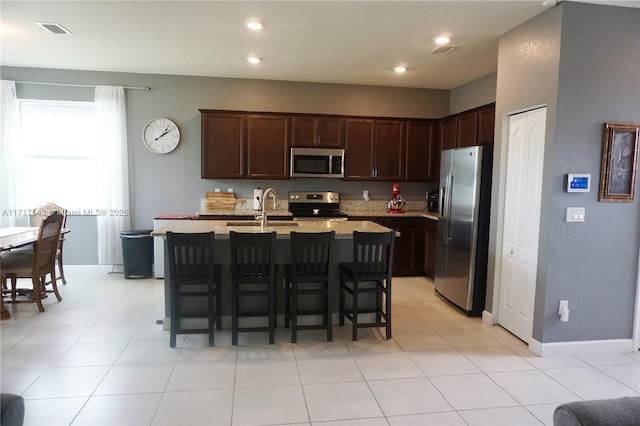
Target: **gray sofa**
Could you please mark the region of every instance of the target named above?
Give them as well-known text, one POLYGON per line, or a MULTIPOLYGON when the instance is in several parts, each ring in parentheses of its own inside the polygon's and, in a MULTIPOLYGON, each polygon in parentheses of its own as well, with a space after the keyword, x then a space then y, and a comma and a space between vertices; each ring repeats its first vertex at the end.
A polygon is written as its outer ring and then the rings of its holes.
POLYGON ((0 425, 5 426, 22 426, 24 419, 24 399, 19 395, 4 393, 0 393, 0 425))
POLYGON ((640 397, 624 397, 622 398, 572 402, 560 405, 554 410, 553 420, 554 426, 635 426, 640 425, 640 397))

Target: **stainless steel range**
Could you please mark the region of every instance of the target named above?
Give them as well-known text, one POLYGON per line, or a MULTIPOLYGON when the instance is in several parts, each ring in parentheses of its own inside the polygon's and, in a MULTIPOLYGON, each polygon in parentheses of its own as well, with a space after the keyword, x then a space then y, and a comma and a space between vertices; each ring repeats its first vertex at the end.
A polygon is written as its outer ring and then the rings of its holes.
POLYGON ((347 220, 347 214, 340 211, 340 193, 336 192, 289 192, 289 210, 292 214, 294 220, 312 220, 314 219, 347 220))

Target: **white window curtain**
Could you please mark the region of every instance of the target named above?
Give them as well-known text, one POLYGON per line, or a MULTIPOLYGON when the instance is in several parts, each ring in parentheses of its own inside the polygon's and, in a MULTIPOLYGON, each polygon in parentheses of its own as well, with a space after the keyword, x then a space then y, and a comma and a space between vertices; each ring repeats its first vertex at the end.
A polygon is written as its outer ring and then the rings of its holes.
POLYGON ((123 87, 97 86, 95 92, 95 101, 97 125, 97 135, 100 139, 102 184, 102 188, 96 188, 101 194, 102 204, 97 218, 98 230, 98 264, 122 264, 123 260, 120 236, 121 231, 130 229, 129 191, 125 95, 123 87))
POLYGON ((20 220, 20 209, 24 208, 21 203, 21 194, 19 190, 21 184, 19 171, 21 170, 20 139, 20 109, 16 94, 15 82, 2 79, 1 84, 0 119, 0 227, 9 227, 21 225, 20 220))

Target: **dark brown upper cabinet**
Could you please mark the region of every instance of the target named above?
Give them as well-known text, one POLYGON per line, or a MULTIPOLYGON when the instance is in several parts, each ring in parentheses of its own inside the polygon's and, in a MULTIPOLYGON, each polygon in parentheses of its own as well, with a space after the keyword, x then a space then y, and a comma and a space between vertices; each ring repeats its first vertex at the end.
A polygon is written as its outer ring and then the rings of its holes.
POLYGON ((404 152, 405 148, 404 137, 405 122, 401 120, 367 119, 346 119, 345 151, 345 179, 358 180, 402 181, 404 177, 404 152))
POLYGON ((438 156, 436 150, 435 125, 433 121, 419 120, 406 122, 406 142, 405 181, 430 182, 435 182, 438 177, 436 176, 438 156))
POLYGON ((374 161, 374 179, 384 181, 399 181, 403 180, 404 176, 405 156, 404 158, 405 148, 404 136, 405 128, 405 122, 400 120, 375 120, 375 127, 374 161))
POLYGON ((444 150, 452 149, 457 147, 457 117, 452 117, 441 120, 440 125, 440 137, 441 149, 444 150))
POLYGON ((441 150, 451 149, 461 147, 466 147, 493 143, 494 135, 495 111, 495 104, 490 104, 477 108, 460 113, 441 119, 439 125, 440 130, 439 134, 440 138, 441 150))
POLYGON ((437 182, 439 178, 440 151, 470 144, 472 139, 485 141, 492 136, 491 114, 478 109, 439 120, 399 118, 380 118, 312 115, 293 113, 250 112, 217 110, 200 110, 202 119, 202 140, 201 177, 208 179, 234 179, 243 178, 266 179, 288 179, 290 147, 345 148, 345 180, 437 182))
POLYGON ((201 117, 201 177, 207 179, 218 178, 235 179, 245 177, 245 116, 241 114, 207 113, 202 112, 201 117))
POLYGON ((457 147, 468 147, 476 145, 477 141, 477 113, 476 111, 457 116, 457 132, 456 136, 457 142, 457 147))
POLYGON ((345 118, 296 115, 291 117, 291 138, 291 146, 298 147, 337 148, 344 148, 344 134, 345 118))
POLYGON ((275 114, 254 114, 239 112, 208 110, 201 110, 201 178, 206 179, 234 179, 245 178, 268 179, 288 179, 289 140, 289 117, 275 114))
POLYGON ((346 125, 345 148, 345 178, 353 180, 372 180, 372 167, 374 135, 374 120, 368 119, 346 119, 346 125))
POLYGON ((248 116, 247 121, 248 128, 247 135, 247 177, 263 179, 288 179, 289 137, 289 116, 253 114, 248 116))
POLYGON ((495 113, 495 104, 492 104, 478 111, 478 136, 477 140, 478 145, 489 144, 494 144, 495 113))

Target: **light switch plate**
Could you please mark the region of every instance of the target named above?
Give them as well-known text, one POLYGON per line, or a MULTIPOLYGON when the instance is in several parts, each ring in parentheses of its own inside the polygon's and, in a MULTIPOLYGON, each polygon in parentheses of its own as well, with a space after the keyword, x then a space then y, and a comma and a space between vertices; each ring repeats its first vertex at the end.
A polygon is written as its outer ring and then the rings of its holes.
POLYGON ((583 207, 567 207, 566 216, 566 222, 584 222, 585 218, 585 208, 583 207))

